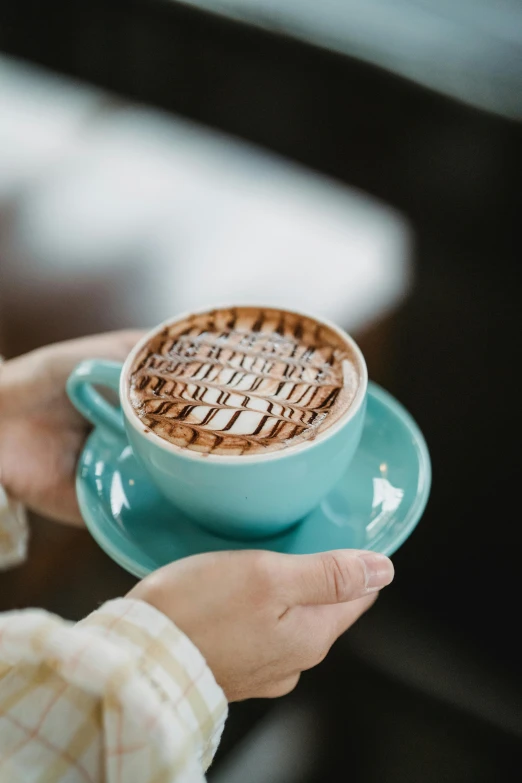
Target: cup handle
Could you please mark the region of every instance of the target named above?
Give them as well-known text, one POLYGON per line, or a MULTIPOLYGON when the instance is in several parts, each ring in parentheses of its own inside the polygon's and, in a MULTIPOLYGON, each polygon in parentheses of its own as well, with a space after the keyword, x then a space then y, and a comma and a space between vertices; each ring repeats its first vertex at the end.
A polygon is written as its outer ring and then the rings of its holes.
POLYGON ((66 391, 72 403, 79 412, 95 426, 105 428, 118 435, 124 435, 125 431, 121 409, 111 404, 94 388, 94 384, 105 386, 118 392, 122 367, 121 363, 111 361, 95 360, 86 360, 77 365, 67 380, 66 391))

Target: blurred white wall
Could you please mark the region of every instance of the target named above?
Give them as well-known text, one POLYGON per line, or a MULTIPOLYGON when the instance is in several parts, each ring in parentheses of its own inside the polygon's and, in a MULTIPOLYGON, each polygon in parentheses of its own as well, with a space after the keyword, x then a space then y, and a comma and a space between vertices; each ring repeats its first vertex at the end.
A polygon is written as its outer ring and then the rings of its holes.
POLYGON ((132 324, 150 326, 182 310, 225 302, 254 301, 306 310, 331 318, 353 331, 365 328, 397 307, 408 291, 411 276, 410 231, 403 217, 368 197, 268 153, 173 116, 111 101, 110 96, 2 58, 0 62, 0 293, 7 338, 21 329, 38 330, 33 337, 43 341, 132 324))

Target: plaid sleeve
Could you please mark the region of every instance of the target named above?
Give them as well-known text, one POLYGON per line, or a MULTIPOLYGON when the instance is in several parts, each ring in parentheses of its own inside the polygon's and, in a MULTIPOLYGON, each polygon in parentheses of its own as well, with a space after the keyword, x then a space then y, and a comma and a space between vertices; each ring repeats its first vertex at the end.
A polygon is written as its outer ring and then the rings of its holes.
POLYGON ((28 527, 26 513, 22 504, 7 497, 4 489, 0 483, 0 571, 10 568, 24 561, 26 557, 28 536, 28 527))
POLYGON ((198 650, 164 615, 141 601, 120 599, 109 602, 75 626, 37 609, 0 615, 0 783, 22 780, 44 780, 49 783, 201 783, 221 736, 227 710, 225 698, 198 650))

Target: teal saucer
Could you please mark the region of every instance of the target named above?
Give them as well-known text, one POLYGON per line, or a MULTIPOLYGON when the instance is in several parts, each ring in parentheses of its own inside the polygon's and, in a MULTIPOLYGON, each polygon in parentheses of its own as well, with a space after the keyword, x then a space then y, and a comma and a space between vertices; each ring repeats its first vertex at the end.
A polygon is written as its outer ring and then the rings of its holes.
POLYGON ((80 459, 77 474, 77 491, 81 513, 89 530, 102 549, 121 566, 136 576, 141 577, 176 559, 207 551, 256 547, 289 553, 308 553, 343 548, 369 549, 392 555, 412 532, 424 510, 430 490, 431 472, 429 453, 421 432, 407 411, 389 394, 370 382, 366 418, 361 442, 353 461, 343 478, 321 504, 300 523, 284 533, 254 542, 225 539, 208 532, 189 520, 159 494, 135 459, 130 445, 124 440, 95 429, 89 438, 80 459))

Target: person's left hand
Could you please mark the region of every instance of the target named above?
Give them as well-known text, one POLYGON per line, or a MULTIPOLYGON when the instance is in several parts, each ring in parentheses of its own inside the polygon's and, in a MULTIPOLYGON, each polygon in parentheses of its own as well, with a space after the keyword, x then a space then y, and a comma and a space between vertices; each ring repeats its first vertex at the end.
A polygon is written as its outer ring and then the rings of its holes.
POLYGON ((47 346, 6 362, 0 369, 0 482, 9 495, 31 509, 61 522, 81 524, 75 489, 75 470, 77 459, 91 425, 74 409, 65 392, 66 380, 77 363, 86 358, 100 358, 123 360, 142 335, 139 331, 129 330, 96 335, 47 346))

